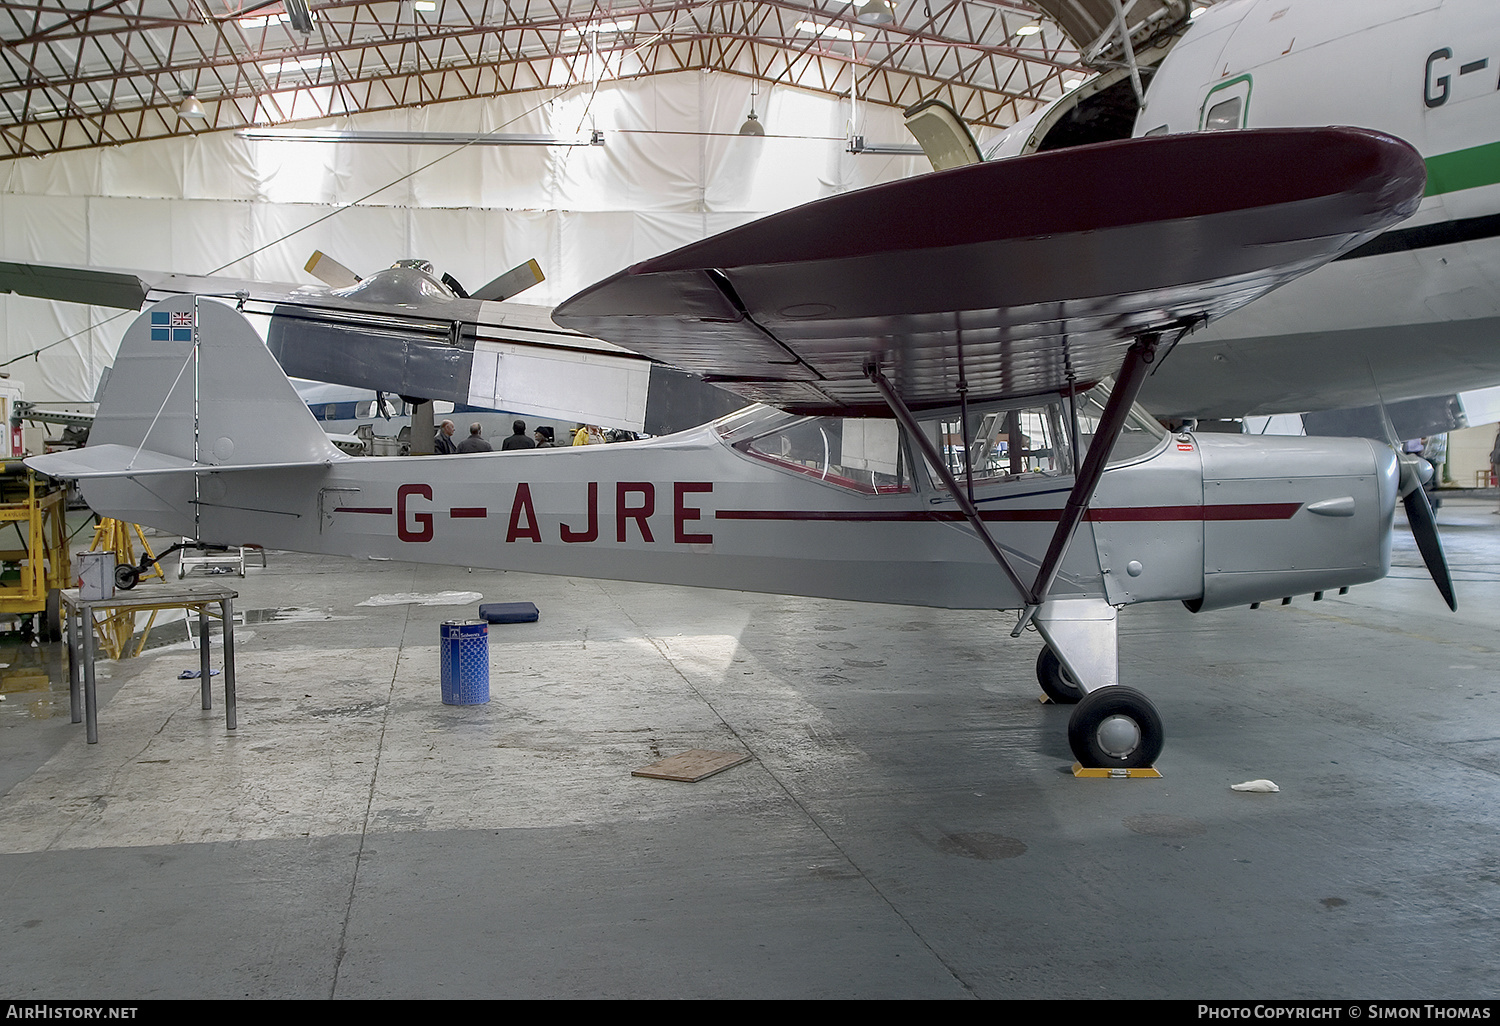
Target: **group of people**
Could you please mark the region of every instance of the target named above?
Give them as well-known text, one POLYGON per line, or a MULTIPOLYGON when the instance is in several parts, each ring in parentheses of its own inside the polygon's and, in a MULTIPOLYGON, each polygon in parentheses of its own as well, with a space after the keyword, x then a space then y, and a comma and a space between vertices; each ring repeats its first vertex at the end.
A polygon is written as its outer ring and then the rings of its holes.
MULTIPOLYGON (((477 422, 470 425, 468 438, 455 444, 456 425, 450 420, 443 420, 434 439, 433 453, 439 455, 490 452, 495 448, 482 436, 482 425, 477 422)), ((528 436, 525 422, 518 419, 513 422, 513 433, 501 442, 501 451, 556 447, 554 428, 547 426, 540 426, 528 436)), ((627 432, 611 432, 626 437, 611 437, 598 428, 580 423, 573 433, 571 444, 575 446, 611 441, 633 440, 636 436, 627 432)))
MULTIPOLYGON (((433 453, 439 455, 489 452, 493 451, 493 446, 482 434, 482 425, 476 422, 470 425, 468 438, 455 444, 456 425, 450 420, 443 420, 434 439, 433 453)), ((501 451, 554 447, 554 429, 545 426, 539 427, 528 437, 524 421, 516 420, 513 424, 513 433, 501 443, 501 451)))

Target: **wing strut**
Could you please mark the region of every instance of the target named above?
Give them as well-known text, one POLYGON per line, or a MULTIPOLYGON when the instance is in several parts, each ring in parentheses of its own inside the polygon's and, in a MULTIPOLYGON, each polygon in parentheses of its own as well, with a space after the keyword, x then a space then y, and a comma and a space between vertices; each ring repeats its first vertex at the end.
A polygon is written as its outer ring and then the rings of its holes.
POLYGON ((990 535, 976 508, 965 490, 961 488, 932 442, 921 430, 910 410, 881 372, 878 363, 871 362, 865 365, 865 373, 878 390, 898 420, 921 449, 929 464, 940 477, 987 549, 1032 609, 1040 603, 1037 595, 1023 583, 1004 553, 990 535))
POLYGON ((1074 535, 1084 517, 1114 445, 1123 430, 1128 415, 1153 362, 1162 337, 1161 332, 1142 333, 1130 347, 1104 409, 1090 445, 1032 586, 1025 585, 998 544, 994 541, 966 490, 962 488, 931 440, 921 430, 911 412, 875 362, 867 363, 864 371, 892 411, 922 451, 991 555, 1027 602, 1026 608, 1013 633, 1017 636, 1045 600, 1074 535))
POLYGON ((1016 637, 1048 593, 1074 535, 1085 514, 1114 445, 1123 430, 1127 416, 1143 384, 1161 339, 1161 332, 1151 332, 1140 335, 1129 349, 1061 515, 1046 553, 1039 567, 1035 584, 1029 594, 1033 596, 1012 634, 1016 637))

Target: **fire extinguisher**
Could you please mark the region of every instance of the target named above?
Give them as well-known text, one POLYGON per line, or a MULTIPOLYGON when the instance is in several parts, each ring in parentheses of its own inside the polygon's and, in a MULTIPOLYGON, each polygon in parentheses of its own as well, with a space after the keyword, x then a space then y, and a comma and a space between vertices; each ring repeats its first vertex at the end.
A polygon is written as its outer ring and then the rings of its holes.
POLYGON ((23 440, 22 429, 19 425, 11 426, 11 456, 16 457, 23 455, 23 440))

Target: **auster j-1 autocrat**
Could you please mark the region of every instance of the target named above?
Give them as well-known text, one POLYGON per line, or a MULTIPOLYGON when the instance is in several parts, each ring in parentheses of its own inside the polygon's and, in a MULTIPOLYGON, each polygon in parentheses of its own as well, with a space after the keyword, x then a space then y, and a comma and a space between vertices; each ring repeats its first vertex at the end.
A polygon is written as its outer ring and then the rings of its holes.
POLYGON ((694 430, 636 443, 469 456, 366 460, 334 452, 253 328, 230 307, 205 297, 177 296, 149 309, 126 333, 87 449, 29 460, 38 471, 78 480, 95 510, 204 541, 583 576, 957 608, 1020 610, 1016 631, 1033 622, 1046 641, 1038 673, 1053 698, 1074 703, 1069 741, 1084 766, 1129 768, 1152 764, 1163 745, 1161 719, 1145 695, 1118 682, 1117 610, 1135 602, 1174 600, 1203 610, 1352 586, 1386 574, 1396 498, 1426 502, 1391 451, 1372 441, 1172 435, 1132 404, 1142 382, 1182 335, 1357 246, 1415 210, 1424 182, 1421 158, 1402 141, 1357 129, 1295 129, 1138 139, 960 168, 817 201, 628 268, 559 306, 558 322, 700 374, 761 404, 694 430))

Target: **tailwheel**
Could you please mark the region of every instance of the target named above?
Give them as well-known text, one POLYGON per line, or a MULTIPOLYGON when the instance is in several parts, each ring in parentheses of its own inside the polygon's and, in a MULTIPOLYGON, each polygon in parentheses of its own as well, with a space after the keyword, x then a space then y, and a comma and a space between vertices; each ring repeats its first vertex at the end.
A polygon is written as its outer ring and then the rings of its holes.
POLYGON ((1122 686, 1110 686, 1089 693, 1080 700, 1071 717, 1068 731, 1070 747, 1081 765, 1087 768, 1129 769, 1150 767, 1160 755, 1164 741, 1164 732, 1160 717, 1151 702, 1140 691, 1122 686))
POLYGON ((1036 666, 1037 679, 1044 692, 1051 701, 1057 704, 1069 705, 1077 703, 1084 697, 1084 693, 1050 646, 1044 646, 1039 655, 1036 666))
POLYGON ((134 565, 126 563, 116 565, 114 572, 114 582, 117 589, 125 591, 132 590, 140 581, 140 570, 134 565))

